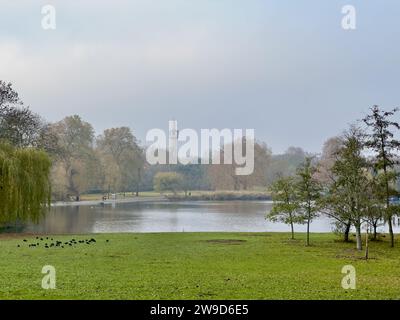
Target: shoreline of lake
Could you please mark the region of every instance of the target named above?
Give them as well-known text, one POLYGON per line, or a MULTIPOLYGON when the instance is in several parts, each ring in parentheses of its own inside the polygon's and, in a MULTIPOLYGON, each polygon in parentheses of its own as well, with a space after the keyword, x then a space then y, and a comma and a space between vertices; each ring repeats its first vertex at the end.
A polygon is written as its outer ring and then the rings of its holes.
POLYGON ((164 201, 168 200, 168 199, 162 196, 158 196, 160 197, 146 197, 126 198, 111 200, 112 199, 103 200, 93 200, 71 201, 58 201, 51 204, 51 207, 57 207, 80 206, 88 206, 109 205, 126 203, 149 202, 157 202, 164 201))
POLYGON ((87 206, 106 205, 124 203, 149 202, 154 202, 156 203, 161 201, 180 202, 203 201, 210 201, 208 202, 219 201, 272 201, 272 197, 268 194, 262 193, 253 193, 251 192, 247 193, 225 192, 206 192, 208 193, 192 194, 185 195, 177 194, 168 194, 156 196, 147 196, 131 197, 127 198, 123 197, 115 199, 98 200, 64 201, 56 201, 51 204, 52 207, 69 206, 87 206))

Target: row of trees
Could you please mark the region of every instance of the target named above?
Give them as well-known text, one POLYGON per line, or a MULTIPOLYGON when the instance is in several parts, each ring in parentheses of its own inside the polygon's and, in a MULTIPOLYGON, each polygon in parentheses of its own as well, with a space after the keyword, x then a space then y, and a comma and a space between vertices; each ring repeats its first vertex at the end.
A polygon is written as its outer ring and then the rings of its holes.
POLYGON ((151 173, 154 190, 162 193, 167 191, 175 193, 179 191, 184 191, 186 195, 190 190, 228 190, 232 191, 247 190, 251 190, 256 188, 265 189, 267 182, 267 174, 271 158, 271 152, 265 143, 257 142, 254 143, 254 170, 252 174, 248 175, 237 175, 235 170, 239 167, 236 163, 224 164, 224 151, 233 147, 231 143, 225 144, 221 150, 217 151, 221 164, 200 164, 200 158, 197 164, 190 164, 184 165, 180 164, 174 165, 162 165, 154 166, 148 171, 151 173))
POLYGON ((123 127, 107 129, 96 139, 93 127, 78 116, 74 115, 65 118, 61 121, 50 125, 50 130, 57 138, 57 148, 52 154, 54 160, 53 171, 53 196, 58 199, 64 199, 72 197, 79 198, 82 192, 123 192, 136 190, 140 179, 140 172, 144 166, 143 151, 129 128, 123 127))
MULTIPOLYGON (((78 199, 82 193, 114 193, 121 192, 159 189, 159 184, 155 178, 158 173, 167 173, 173 173, 180 177, 179 189, 187 192, 191 190, 240 190, 266 186, 268 168, 271 161, 271 152, 264 143, 255 143, 255 169, 253 174, 249 176, 235 176, 235 165, 203 165, 199 164, 179 165, 164 165, 148 166, 145 161, 143 149, 129 127, 123 127, 107 129, 100 135, 96 137, 93 126, 77 115, 69 116, 56 123, 48 123, 28 108, 24 106, 17 93, 10 84, 1 82, 2 94, 1 100, 2 104, 0 139, 17 148, 32 148, 45 151, 52 161, 51 173, 52 197, 56 200, 78 199)), ((220 155, 223 159, 223 148, 220 155)), ((164 189, 168 187, 164 183, 164 189)))
MULTIPOLYGON (((289 148, 287 152, 282 155, 274 155, 265 143, 255 142, 255 166, 254 173, 249 176, 237 176, 235 173, 236 165, 203 165, 199 164, 179 165, 162 165, 148 166, 145 161, 142 147, 137 139, 128 127, 111 128, 104 131, 101 135, 96 137, 93 126, 76 115, 67 117, 57 123, 48 123, 28 108, 24 106, 17 93, 10 84, 1 82, 2 94, 2 102, 0 140, 6 141, 15 147, 22 148, 30 147, 45 151, 50 157, 53 165, 51 170, 52 192, 53 200, 66 200, 72 198, 79 198, 81 194, 86 193, 124 192, 128 191, 153 190, 155 186, 155 176, 160 172, 175 172, 181 176, 180 189, 185 191, 196 190, 250 190, 256 188, 264 188, 275 179, 278 172, 293 172, 295 167, 308 155, 300 148, 289 148)), ((224 152, 221 150, 221 160, 224 152)))
POLYGON ((57 136, 57 147, 52 153, 54 161, 53 172, 53 193, 56 199, 62 199, 72 197, 77 198, 83 192, 102 192, 106 191, 123 192, 144 189, 152 189, 166 191, 180 191, 220 189, 227 190, 244 190, 266 186, 266 174, 270 157, 270 152, 266 145, 259 143, 255 143, 255 166, 254 173, 248 176, 237 176, 235 172, 236 166, 232 164, 216 165, 191 164, 185 165, 162 165, 148 166, 145 161, 143 149, 128 127, 106 129, 102 135, 95 138, 93 127, 78 116, 71 116, 49 126, 52 135, 57 136), (163 187, 159 188, 161 179, 164 175, 163 187), (179 183, 175 182, 178 177, 179 183))
POLYGON ((373 230, 373 236, 376 240, 378 226, 385 221, 388 225, 391 246, 394 247, 393 217, 399 213, 399 206, 390 201, 391 197, 399 194, 396 188, 396 182, 398 178, 396 167, 399 157, 400 142, 394 138, 394 134, 400 127, 398 123, 391 120, 398 110, 384 111, 377 106, 373 106, 370 114, 363 119, 366 128, 353 126, 340 137, 333 138, 326 144, 323 156, 319 159, 308 157, 304 163, 298 167, 295 175, 281 176, 273 183, 271 188, 274 204, 272 209, 266 217, 272 221, 280 221, 290 225, 294 237, 294 223, 307 223, 307 245, 309 245, 310 222, 319 214, 323 213, 335 220, 338 227, 343 232, 345 241, 349 240, 350 228, 354 227, 356 231, 357 249, 362 250, 361 231, 363 225, 373 230))
POLYGON ((79 198, 82 192, 105 191, 120 192, 136 189, 140 176, 140 171, 144 166, 143 152, 129 128, 125 127, 106 129, 101 136, 96 137, 92 126, 76 115, 64 118, 60 122, 49 124, 21 104, 15 105, 16 101, 12 100, 14 106, 3 110, 1 117, 0 139, 17 148, 28 148, 46 151, 52 162, 51 170, 52 194, 54 199, 63 200, 71 198, 79 198))

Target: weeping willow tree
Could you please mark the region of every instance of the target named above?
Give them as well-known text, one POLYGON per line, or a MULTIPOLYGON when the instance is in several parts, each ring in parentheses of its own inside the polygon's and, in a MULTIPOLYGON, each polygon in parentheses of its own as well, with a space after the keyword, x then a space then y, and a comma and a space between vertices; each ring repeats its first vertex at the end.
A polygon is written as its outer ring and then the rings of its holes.
POLYGON ((16 148, 4 143, 0 143, 0 223, 6 223, 20 221, 30 221, 37 222, 49 207, 50 203, 51 189, 49 175, 50 177, 51 161, 45 152, 31 148, 16 148))

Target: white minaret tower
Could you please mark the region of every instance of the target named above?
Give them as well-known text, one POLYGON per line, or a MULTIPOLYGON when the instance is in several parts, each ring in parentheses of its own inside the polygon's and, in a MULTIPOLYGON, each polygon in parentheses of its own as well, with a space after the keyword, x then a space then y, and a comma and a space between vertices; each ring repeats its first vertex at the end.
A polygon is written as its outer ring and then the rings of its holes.
POLYGON ((175 120, 170 120, 169 123, 169 164, 177 164, 178 156, 178 130, 177 121, 175 120))

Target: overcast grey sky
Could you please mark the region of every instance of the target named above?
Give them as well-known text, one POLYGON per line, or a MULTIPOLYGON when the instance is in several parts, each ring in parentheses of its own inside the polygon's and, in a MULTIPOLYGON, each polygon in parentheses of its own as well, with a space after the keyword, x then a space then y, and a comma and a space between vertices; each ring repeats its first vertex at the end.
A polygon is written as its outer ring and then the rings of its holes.
POLYGON ((351 122, 362 117, 374 103, 388 108, 400 105, 400 18, 400 2, 396 0, 328 0, 223 0, 39 1, 0 0, 0 79, 12 82, 27 105, 50 121, 59 120, 65 116, 77 113, 93 125, 98 133, 107 127, 129 125, 142 141, 150 128, 167 128, 169 119, 177 119, 180 128, 254 128, 258 139, 264 140, 275 152, 281 152, 291 145, 300 146, 309 151, 318 152, 326 139, 341 132, 351 122), (47 4, 54 5, 57 11, 57 29, 44 31, 41 27, 41 7, 47 4), (357 30, 346 31, 341 28, 342 7, 347 4, 354 5, 357 11, 357 30))

